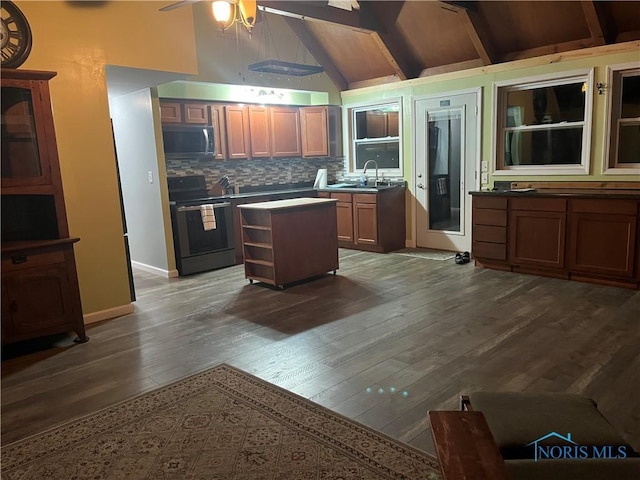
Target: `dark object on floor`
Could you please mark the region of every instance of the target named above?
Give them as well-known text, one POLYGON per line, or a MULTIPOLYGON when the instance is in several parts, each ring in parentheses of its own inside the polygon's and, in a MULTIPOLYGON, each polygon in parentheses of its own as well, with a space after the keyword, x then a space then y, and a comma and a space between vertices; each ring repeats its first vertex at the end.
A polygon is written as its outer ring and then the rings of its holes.
POLYGON ((462 264, 469 263, 470 261, 470 256, 469 252, 465 251, 466 252, 460 253, 460 252, 455 255, 455 263, 458 264, 462 264))

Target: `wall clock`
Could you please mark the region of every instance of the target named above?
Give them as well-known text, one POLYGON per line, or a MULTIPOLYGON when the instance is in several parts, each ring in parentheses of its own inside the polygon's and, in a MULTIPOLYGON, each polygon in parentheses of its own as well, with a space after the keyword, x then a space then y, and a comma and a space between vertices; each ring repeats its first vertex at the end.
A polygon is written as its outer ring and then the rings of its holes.
POLYGON ((32 37, 30 28, 25 16, 23 14, 13 2, 3 0, 0 5, 1 17, 0 29, 1 51, 1 66, 8 68, 16 68, 22 64, 27 58, 30 52, 32 44, 32 37))

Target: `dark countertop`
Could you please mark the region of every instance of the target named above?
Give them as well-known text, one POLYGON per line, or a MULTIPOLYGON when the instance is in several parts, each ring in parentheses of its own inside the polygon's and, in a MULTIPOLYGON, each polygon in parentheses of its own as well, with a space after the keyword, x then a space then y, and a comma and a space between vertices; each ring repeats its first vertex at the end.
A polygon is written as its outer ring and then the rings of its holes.
POLYGON ((492 191, 471 191, 470 195, 484 196, 509 197, 548 197, 581 198, 601 198, 603 197, 615 199, 627 199, 640 200, 640 188, 636 190, 610 189, 524 189, 520 191, 516 190, 492 191))

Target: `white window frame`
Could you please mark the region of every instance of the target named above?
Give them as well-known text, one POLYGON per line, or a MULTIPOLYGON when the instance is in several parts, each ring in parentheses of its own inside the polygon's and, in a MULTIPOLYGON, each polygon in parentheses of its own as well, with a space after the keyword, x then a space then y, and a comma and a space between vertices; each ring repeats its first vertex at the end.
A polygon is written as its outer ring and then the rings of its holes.
POLYGON ((363 169, 357 169, 355 165, 356 153, 356 145, 361 144, 372 143, 370 144, 397 142, 399 153, 399 168, 379 168, 379 176, 389 178, 403 178, 403 152, 402 97, 385 98, 383 101, 348 104, 343 104, 343 123, 346 127, 347 148, 345 148, 346 155, 345 158, 345 171, 347 176, 359 176, 363 171, 363 169), (356 113, 381 108, 398 106, 398 137, 381 137, 373 139, 364 139, 356 140, 354 130, 356 113))
MULTIPOLYGON (((542 75, 497 82, 493 82, 493 100, 492 123, 495 129, 492 140, 493 176, 532 175, 588 175, 590 170, 591 140, 594 88, 594 68, 589 68, 567 72, 542 75), (504 165, 504 148, 506 109, 506 91, 523 90, 580 82, 586 83, 585 102, 585 113, 583 121, 552 124, 557 126, 550 128, 565 128, 569 126, 583 126, 582 141, 581 163, 574 165, 525 165, 510 166, 504 165)), ((549 124, 538 126, 509 127, 513 130, 531 131, 537 129, 550 129, 549 124)))
POLYGON ((603 141, 605 152, 602 168, 602 173, 606 175, 640 175, 640 163, 636 164, 624 164, 624 166, 618 166, 617 159, 619 132, 619 125, 623 122, 639 122, 640 118, 630 119, 620 119, 620 108, 617 109, 617 116, 613 106, 613 101, 620 102, 621 100, 622 91, 614 91, 613 87, 614 85, 615 76, 619 75, 622 77, 640 75, 640 62, 632 62, 630 63, 611 65, 607 67, 607 82, 604 86, 604 94, 606 94, 606 122, 603 141))

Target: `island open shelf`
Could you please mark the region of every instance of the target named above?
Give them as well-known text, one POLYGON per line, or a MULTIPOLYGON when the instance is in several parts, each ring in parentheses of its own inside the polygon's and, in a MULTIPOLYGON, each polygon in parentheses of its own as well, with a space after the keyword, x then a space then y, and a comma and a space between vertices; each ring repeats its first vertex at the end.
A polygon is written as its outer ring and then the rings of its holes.
POLYGON ((334 275, 339 266, 336 211, 336 200, 315 198, 299 198, 293 199, 239 205, 241 222, 245 275, 251 282, 255 280, 283 288, 288 284, 332 271, 334 275))

